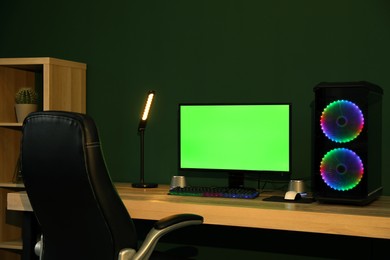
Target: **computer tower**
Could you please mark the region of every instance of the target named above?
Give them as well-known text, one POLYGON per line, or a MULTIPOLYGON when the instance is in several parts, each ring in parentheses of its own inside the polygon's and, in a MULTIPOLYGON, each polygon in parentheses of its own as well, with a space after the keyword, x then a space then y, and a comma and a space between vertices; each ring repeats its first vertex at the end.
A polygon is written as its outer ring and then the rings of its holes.
POLYGON ((382 131, 382 103, 383 89, 377 85, 364 81, 357 82, 322 82, 315 86, 313 90, 315 94, 314 107, 313 147, 314 153, 312 175, 312 189, 314 198, 319 202, 364 205, 369 203, 382 194, 382 149, 381 145, 382 131))

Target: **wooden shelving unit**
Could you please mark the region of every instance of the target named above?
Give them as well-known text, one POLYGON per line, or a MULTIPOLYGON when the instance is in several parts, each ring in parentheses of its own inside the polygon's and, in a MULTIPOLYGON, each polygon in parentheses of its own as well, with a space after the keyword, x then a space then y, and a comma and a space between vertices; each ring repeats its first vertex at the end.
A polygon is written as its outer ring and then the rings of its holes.
POLYGON ((38 106, 40 110, 57 110, 72 111, 86 113, 86 64, 77 62, 47 57, 39 57, 37 58, 0 58, 0 259, 5 260, 21 259, 21 252, 22 246, 21 239, 22 213, 17 214, 7 211, 6 207, 7 203, 7 193, 23 190, 23 183, 14 183, 14 176, 17 169, 22 123, 17 122, 14 107, 14 97, 17 90, 21 87, 32 87, 36 89, 40 96, 39 102, 38 106))

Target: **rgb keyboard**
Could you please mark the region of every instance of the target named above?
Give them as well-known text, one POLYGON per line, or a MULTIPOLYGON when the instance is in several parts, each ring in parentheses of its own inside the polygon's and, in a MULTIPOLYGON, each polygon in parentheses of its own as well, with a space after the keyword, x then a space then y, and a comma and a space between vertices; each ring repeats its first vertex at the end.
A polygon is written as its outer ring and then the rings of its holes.
POLYGON ((256 189, 252 188, 239 188, 217 187, 213 187, 191 186, 187 186, 183 188, 176 187, 169 190, 168 194, 171 195, 185 196, 208 197, 214 197, 231 198, 248 199, 252 199, 258 197, 260 193, 256 189))

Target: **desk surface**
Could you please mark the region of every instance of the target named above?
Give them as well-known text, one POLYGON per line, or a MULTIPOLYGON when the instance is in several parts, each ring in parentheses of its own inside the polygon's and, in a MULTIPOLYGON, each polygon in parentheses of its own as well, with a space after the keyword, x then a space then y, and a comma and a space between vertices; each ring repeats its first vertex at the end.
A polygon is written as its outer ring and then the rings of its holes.
MULTIPOLYGON (((273 202, 263 201, 263 199, 272 195, 271 193, 262 193, 260 197, 255 199, 235 199, 179 196, 167 195, 168 185, 161 185, 157 188, 147 189, 132 188, 130 183, 116 183, 117 190, 131 216, 136 219, 156 220, 172 214, 183 213, 194 213, 204 216, 205 224, 221 225, 293 231, 310 232, 330 234, 390 239, 390 196, 382 196, 368 205, 364 206, 320 204, 316 202, 308 204, 285 202, 273 202)), ((8 193, 8 210, 32 211, 26 193, 8 193)))

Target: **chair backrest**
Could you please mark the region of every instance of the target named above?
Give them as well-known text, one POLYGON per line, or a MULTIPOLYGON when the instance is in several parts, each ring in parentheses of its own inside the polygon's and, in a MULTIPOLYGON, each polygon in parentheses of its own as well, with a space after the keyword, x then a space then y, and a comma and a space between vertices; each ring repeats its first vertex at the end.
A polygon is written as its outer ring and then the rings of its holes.
POLYGON ((112 182, 106 166, 101 148, 97 129, 92 118, 84 114, 60 111, 44 111, 29 114, 23 124, 21 147, 21 171, 26 190, 33 209, 43 234, 43 259, 55 260, 66 259, 116 259, 119 251, 124 248, 137 248, 137 239, 134 225, 112 182))

